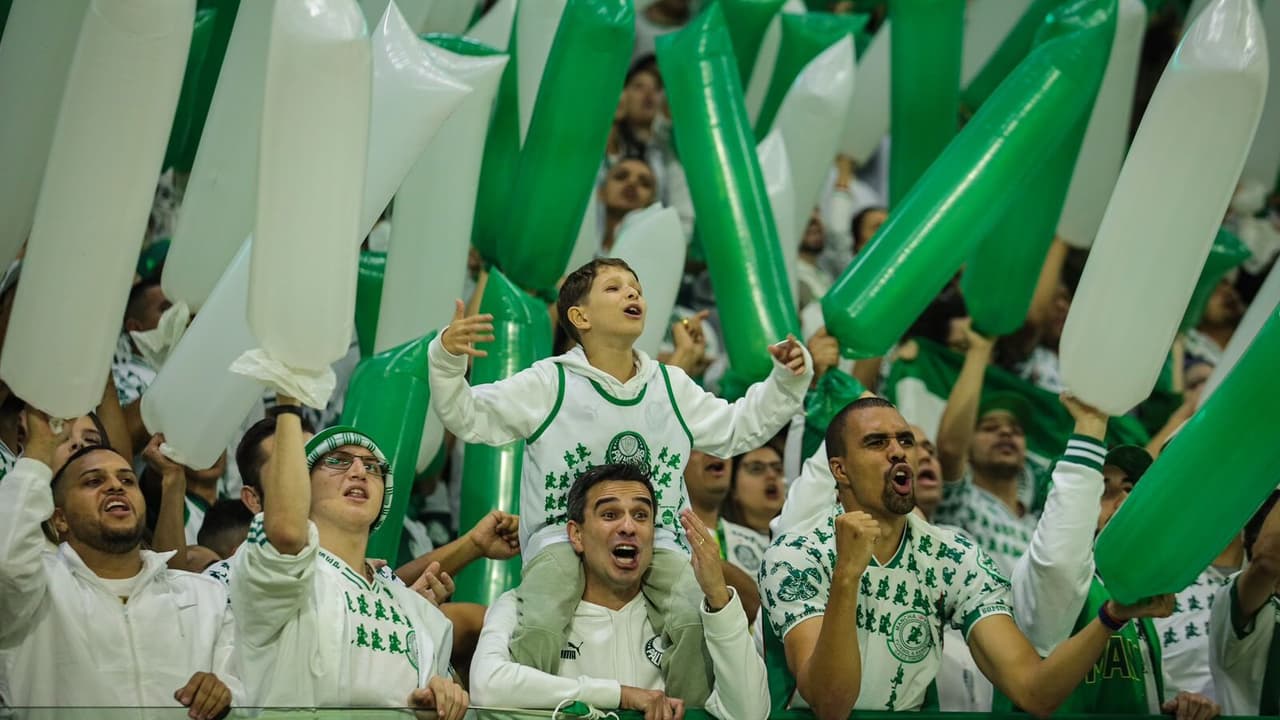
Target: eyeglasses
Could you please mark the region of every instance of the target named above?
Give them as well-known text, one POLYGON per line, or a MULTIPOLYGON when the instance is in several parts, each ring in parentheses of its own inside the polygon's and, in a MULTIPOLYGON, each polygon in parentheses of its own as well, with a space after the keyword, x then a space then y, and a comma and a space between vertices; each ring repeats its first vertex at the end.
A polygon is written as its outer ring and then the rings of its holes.
POLYGON ((758 475, 770 471, 780 475, 784 474, 784 466, 782 462, 778 461, 768 463, 760 461, 752 461, 750 462, 745 462, 740 466, 745 472, 758 475))
POLYGON ((384 478, 389 474, 390 468, 389 464, 371 456, 359 456, 341 451, 334 451, 322 457, 321 461, 326 469, 335 473, 344 472, 351 467, 355 460, 359 459, 368 474, 378 478, 384 478))

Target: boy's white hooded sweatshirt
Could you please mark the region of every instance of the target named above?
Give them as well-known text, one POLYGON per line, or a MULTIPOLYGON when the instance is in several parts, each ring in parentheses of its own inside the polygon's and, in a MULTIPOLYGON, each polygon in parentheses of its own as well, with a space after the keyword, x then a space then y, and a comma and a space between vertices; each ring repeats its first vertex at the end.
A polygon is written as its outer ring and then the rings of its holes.
POLYGON ((232 670, 233 624, 224 589, 215 579, 166 568, 172 553, 141 552, 142 566, 126 602, 110 590, 67 543, 54 548, 45 538, 39 525, 54 513, 50 468, 33 459, 20 459, 0 484, 0 696, 11 706, 71 706, 180 707, 173 695, 197 672, 212 672, 230 689, 234 705, 243 705, 246 697, 232 670))
POLYGON ((521 482, 521 546, 526 563, 548 545, 568 541, 565 529, 568 491, 574 479, 591 466, 627 461, 649 468, 658 500, 656 548, 685 551, 677 513, 688 505, 682 472, 692 448, 726 458, 761 447, 800 411, 812 376, 812 360, 805 350, 805 372, 797 376, 775 361, 770 377, 751 386, 744 397, 732 404, 702 389, 679 368, 658 363, 642 352, 635 351, 636 373, 625 383, 591 365, 581 347, 543 360, 503 381, 471 387, 466 380, 467 357, 446 352, 438 335, 429 346, 432 404, 445 426, 463 442, 499 445, 526 439, 521 482))

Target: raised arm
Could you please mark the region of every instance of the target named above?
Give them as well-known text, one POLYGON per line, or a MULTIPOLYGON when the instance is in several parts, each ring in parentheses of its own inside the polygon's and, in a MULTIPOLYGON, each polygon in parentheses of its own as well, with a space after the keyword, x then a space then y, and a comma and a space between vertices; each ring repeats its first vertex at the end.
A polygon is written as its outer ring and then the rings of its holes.
POLYGON ((945 481, 957 481, 963 477, 967 466, 967 455, 974 432, 986 368, 990 364, 995 341, 967 328, 968 346, 961 370, 953 386, 940 422, 936 440, 939 461, 942 467, 945 481))
MULTIPOLYGON (((1096 617, 1084 628, 1059 645, 1048 657, 1042 659, 1009 615, 993 614, 978 621, 970 631, 968 642, 978 667, 995 685, 1019 707, 1039 718, 1049 717, 1084 679, 1106 648, 1109 639, 1114 631, 1096 617)), ((1122 606, 1112 601, 1105 603, 1104 610, 1112 620, 1123 623, 1141 617, 1167 617, 1172 611, 1173 595, 1164 595, 1131 607, 1122 606)))
POLYGON ((1062 401, 1075 419, 1074 432, 1063 455, 1054 466, 1051 487, 1043 512, 1027 551, 1018 561, 1012 576, 1013 608, 1017 623, 1040 654, 1047 654, 1068 637, 1088 594, 1094 568, 1092 553, 1104 482, 1100 468, 1106 454, 1103 444, 1107 421, 1105 414, 1064 395, 1062 401))
MULTIPOLYGON (((310 478, 306 465, 305 445, 300 415, 290 412, 281 412, 277 417, 273 453, 262 469, 263 503, 263 528, 267 541, 279 552, 286 555, 297 555, 307 544, 311 495, 310 478)), ((296 399, 278 394, 277 405, 283 407, 300 407, 296 399)))
POLYGON ((430 564, 437 561, 440 571, 455 577, 465 566, 480 558, 504 560, 514 557, 520 553, 518 537, 520 517, 494 509, 462 537, 417 558, 396 569, 396 575, 404 582, 411 585, 419 579, 430 564))
POLYGON ((1280 503, 1276 503, 1269 512, 1252 547, 1250 562, 1235 580, 1235 599, 1231 614, 1233 627, 1239 635, 1251 628, 1258 613, 1280 590, 1280 503))
POLYGON ((142 453, 149 467, 161 475, 161 499, 152 542, 152 549, 158 552, 175 552, 167 564, 171 569, 187 570, 187 547, 184 524, 184 514, 186 481, 185 468, 160 453, 160 445, 165 441, 162 433, 152 437, 142 453))
POLYGON ((861 579, 869 563, 880 530, 877 522, 864 512, 842 514, 835 523, 837 556, 824 615, 805 620, 785 635, 784 642, 787 665, 797 682, 797 689, 820 720, 845 720, 858 701, 863 677, 856 619, 857 601, 861 579))

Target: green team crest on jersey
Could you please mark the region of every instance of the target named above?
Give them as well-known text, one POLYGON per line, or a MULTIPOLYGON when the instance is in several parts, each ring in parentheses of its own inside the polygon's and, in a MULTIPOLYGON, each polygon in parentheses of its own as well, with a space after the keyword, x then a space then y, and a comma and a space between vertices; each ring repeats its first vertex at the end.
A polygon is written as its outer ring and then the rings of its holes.
POLYGON ((932 636, 930 632, 929 619, 925 614, 917 611, 907 611, 899 616, 893 623, 887 638, 888 648, 894 657, 904 662, 917 663, 927 657, 933 646, 932 636))
POLYGON ((410 630, 407 634, 405 640, 405 653, 415 672, 419 671, 418 648, 416 634, 415 630, 410 630))
POLYGON ((606 462, 611 464, 626 463, 638 466, 649 471, 651 463, 651 455, 648 445, 640 434, 633 431, 625 431, 615 435, 608 445, 606 453, 606 462))

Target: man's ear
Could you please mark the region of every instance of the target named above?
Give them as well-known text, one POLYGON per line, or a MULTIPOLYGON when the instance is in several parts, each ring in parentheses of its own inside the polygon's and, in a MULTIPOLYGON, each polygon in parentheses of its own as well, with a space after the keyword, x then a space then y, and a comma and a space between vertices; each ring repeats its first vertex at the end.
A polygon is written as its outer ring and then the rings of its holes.
POLYGON ((49 521, 52 526, 60 538, 64 538, 68 535, 69 527, 63 509, 60 507, 55 507, 49 521))
POLYGON ((252 488, 248 486, 241 486, 240 497, 243 504, 255 515, 262 512, 262 507, 261 500, 256 491, 252 488))
POLYGON ((567 312, 567 318, 581 336, 582 332, 590 329, 590 321, 581 306, 574 305, 570 307, 567 312))
POLYGON ((830 470, 838 483, 848 483, 849 481, 845 467, 843 458, 837 457, 833 457, 828 460, 830 470))
POLYGON ((582 535, 582 528, 575 520, 569 520, 567 528, 568 536, 575 553, 580 554, 584 553, 584 547, 582 535))

